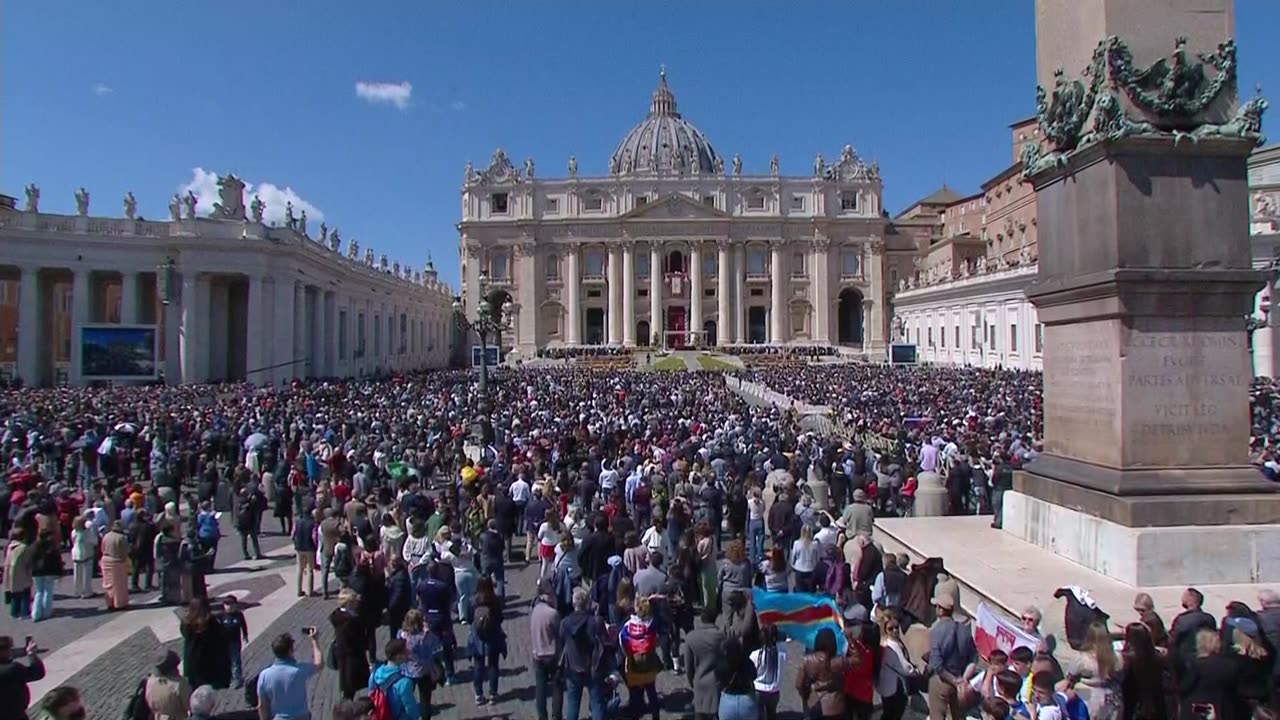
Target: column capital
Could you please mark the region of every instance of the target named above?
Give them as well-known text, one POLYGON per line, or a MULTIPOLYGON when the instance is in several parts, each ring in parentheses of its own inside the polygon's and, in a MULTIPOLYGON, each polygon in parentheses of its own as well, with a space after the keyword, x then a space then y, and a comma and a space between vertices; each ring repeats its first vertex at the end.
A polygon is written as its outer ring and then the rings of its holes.
POLYGON ((626 238, 619 242, 618 244, 625 253, 633 253, 635 250, 637 245, 637 241, 631 238, 626 238))
POLYGON ((723 251, 727 251, 738 245, 730 239, 726 237, 716 238, 716 243, 719 250, 723 251))
POLYGON ((812 242, 813 246, 813 249, 819 252, 824 252, 828 251, 832 244, 830 238, 820 235, 814 238, 812 242))

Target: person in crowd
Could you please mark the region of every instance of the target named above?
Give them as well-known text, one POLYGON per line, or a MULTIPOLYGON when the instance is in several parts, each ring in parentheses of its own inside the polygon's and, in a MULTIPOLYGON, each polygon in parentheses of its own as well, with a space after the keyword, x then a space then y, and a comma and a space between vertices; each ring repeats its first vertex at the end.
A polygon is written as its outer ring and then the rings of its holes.
POLYGON ((182 662, 183 672, 191 687, 209 685, 217 689, 223 689, 231 686, 232 670, 229 639, 225 635, 224 627, 213 614, 207 598, 198 596, 192 598, 180 623, 180 629, 183 640, 182 662))
POLYGON ((329 615, 329 620, 334 629, 335 638, 332 650, 337 667, 340 692, 344 699, 352 699, 357 691, 367 686, 370 671, 368 645, 368 634, 359 610, 361 599, 357 592, 349 588, 344 588, 338 593, 337 608, 329 615))
POLYGON ((956 597, 939 587, 932 601, 937 618, 928 631, 928 668, 931 674, 928 683, 928 700, 930 720, 962 720, 963 716, 960 699, 961 686, 964 682, 963 676, 971 663, 975 662, 977 655, 971 629, 968 625, 957 622, 954 617, 956 597))
POLYGON ((215 720, 215 714, 217 703, 216 691, 211 687, 206 685, 194 689, 189 699, 189 713, 188 720, 215 720))
POLYGON ((160 599, 163 604, 179 605, 188 602, 193 594, 191 578, 188 572, 188 564, 182 553, 182 543, 177 534, 177 527, 167 520, 162 520, 153 541, 153 547, 150 553, 154 558, 159 577, 160 599))
POLYGON ((73 565, 74 593, 80 600, 94 596, 93 583, 94 569, 100 538, 93 526, 92 520, 83 517, 77 519, 71 534, 72 538, 71 556, 73 565))
POLYGON ((546 577, 555 557, 555 551, 564 530, 558 512, 554 509, 549 508, 546 512, 545 519, 540 525, 537 532, 538 544, 538 554, 540 562, 539 578, 546 577))
POLYGON ((768 559, 761 564, 760 571, 764 589, 770 592, 788 592, 789 586, 789 570, 784 552, 780 547, 775 547, 770 550, 768 559))
POLYGON ((658 718, 659 704, 656 681, 662 666, 658 651, 659 643, 658 633, 650 600, 647 596, 636 599, 634 612, 623 625, 619 633, 619 644, 623 658, 623 674, 628 691, 628 713, 634 718, 640 718, 647 710, 655 720, 658 718))
POLYGON ((428 629, 438 640, 442 648, 441 657, 446 673, 446 684, 453 684, 455 679, 453 658, 457 643, 452 624, 452 609, 453 605, 452 588, 444 581, 436 570, 436 561, 430 560, 426 565, 415 583, 414 588, 416 606, 423 615, 428 629))
POLYGON ((530 614, 530 634, 535 686, 535 705, 538 720, 548 720, 547 705, 548 698, 553 699, 552 714, 557 719, 562 718, 563 686, 558 677, 557 666, 559 659, 559 641, 561 625, 561 617, 557 607, 554 582, 545 578, 540 581, 537 596, 530 614))
MULTIPOLYGON (((882 711, 881 720, 901 720, 905 712, 910 695, 919 682, 920 676, 911 658, 901 633, 901 623, 897 609, 887 607, 879 612, 882 646, 880 667, 875 681, 876 691, 881 697, 882 711)), ((886 559, 894 556, 887 554, 886 559)))
POLYGON ((738 639, 730 637, 725 640, 723 647, 723 656, 717 670, 717 679, 722 690, 720 695, 717 713, 719 720, 758 720, 760 713, 759 705, 755 692, 756 668, 738 639))
POLYGON ((153 720, 186 720, 190 709, 189 704, 193 689, 187 678, 179 674, 180 659, 177 653, 170 649, 162 652, 155 665, 153 673, 146 679, 143 698, 153 720))
POLYGON ((1224 654, 1220 635, 1209 628, 1196 631, 1194 656, 1178 680, 1180 716, 1186 718, 1215 718, 1219 720, 1243 720, 1252 717, 1247 701, 1239 687, 1239 666, 1230 655, 1224 654))
POLYGON ((83 720, 88 716, 88 711, 84 704, 80 691, 74 687, 63 685, 53 689, 39 702, 36 713, 30 717, 34 720, 83 720))
POLYGON ((1121 700, 1124 720, 1164 720, 1177 711, 1171 702, 1173 682, 1171 667, 1166 657, 1160 653, 1154 644, 1148 627, 1141 622, 1131 622, 1125 627, 1121 657, 1121 700))
POLYGON ((502 605, 490 577, 482 577, 478 583, 475 600, 476 605, 468 643, 468 650, 473 662, 473 685, 476 705, 497 701, 499 670, 499 660, 507 655, 507 637, 502 625, 502 605), (484 694, 486 680, 489 694, 484 694))
POLYGON ((718 577, 718 594, 722 599, 733 593, 749 592, 753 584, 754 574, 754 568, 747 559, 744 543, 736 538, 725 545, 724 558, 721 562, 718 577))
POLYGON ((380 691, 386 698, 391 720, 420 720, 422 713, 418 700, 415 694, 416 686, 415 680, 405 671, 409 661, 409 654, 405 640, 393 637, 384 648, 386 662, 376 668, 371 674, 368 681, 369 692, 380 691))
POLYGON ((153 513, 144 506, 137 512, 132 526, 126 533, 129 546, 129 556, 132 566, 129 589, 136 592, 150 592, 154 587, 153 582, 157 568, 156 549, 157 537, 160 531, 153 513))
POLYGON ((786 652, 778 643, 779 635, 776 625, 766 622, 760 628, 761 647, 751 652, 749 658, 755 669, 756 675, 753 684, 763 720, 776 720, 780 698, 782 670, 786 662, 786 652))
POLYGON ((561 650, 559 670, 565 687, 565 720, 578 720, 583 692, 587 693, 591 720, 604 720, 606 699, 604 679, 611 671, 605 646, 607 631, 602 619, 590 610, 591 596, 587 588, 579 587, 572 592, 572 612, 560 622, 559 643, 561 650))
POLYGON ((297 571, 297 597, 315 597, 315 578, 318 529, 313 512, 302 510, 291 523, 290 534, 296 557, 297 571), (306 588, 304 593, 304 578, 306 588))
POLYGON ((16 655, 12 637, 0 634, 0 720, 22 720, 31 701, 29 684, 44 679, 46 671, 42 660, 40 651, 34 640, 29 639, 21 650, 27 661, 21 663, 16 655))
MULTIPOLYGON (((1119 684, 1120 666, 1119 659, 1114 651, 1111 635, 1104 624, 1096 622, 1089 626, 1084 647, 1067 670, 1063 686, 1079 693, 1082 688, 1087 688, 1085 700, 1090 720, 1116 720, 1121 713, 1121 690, 1119 684)), ((1024 618, 1036 616, 1024 611, 1024 618)))
POLYGON ((402 557, 398 555, 388 556, 388 567, 386 583, 386 615, 389 635, 394 637, 397 631, 402 628, 404 618, 413 606, 414 596, 413 584, 409 574, 407 566, 402 557))
POLYGON ((311 649, 311 659, 310 663, 297 661, 294 657, 295 644, 292 635, 285 633, 274 638, 271 645, 274 661, 257 676, 258 720, 310 720, 307 692, 307 681, 320 672, 324 660, 314 627, 304 629, 304 636, 308 639, 311 649))
POLYGON ((10 532, 10 537, 6 552, 4 570, 4 589, 10 610, 10 616, 16 619, 29 616, 31 612, 33 581, 32 571, 33 561, 33 548, 27 541, 26 529, 15 527, 10 532))
POLYGON ((1169 630, 1169 650, 1175 657, 1175 671, 1183 670, 1196 654, 1196 634, 1203 629, 1216 629, 1217 624, 1213 616, 1202 610, 1204 599, 1203 594, 1194 588, 1187 588, 1183 593, 1181 599, 1182 612, 1175 617, 1169 630))
POLYGON ((237 531, 240 535, 242 555, 245 560, 254 559, 263 559, 259 543, 260 527, 262 515, 266 508, 266 499, 255 483, 240 490, 235 514, 237 531), (249 549, 251 545, 253 550, 251 557, 249 549))
POLYGON ((843 686, 844 676, 849 664, 849 659, 837 652, 837 639, 833 630, 824 627, 815 636, 813 650, 805 655, 797 673, 796 688, 807 720, 833 720, 845 717, 847 706, 843 686))
POLYGON ((247 621, 235 595, 226 595, 222 602, 222 611, 217 617, 227 644, 227 651, 229 656, 232 687, 237 688, 243 687, 244 679, 242 661, 242 646, 250 640, 247 621))
POLYGON ((128 568, 130 549, 128 541, 119 522, 111 523, 110 528, 101 541, 101 565, 103 589, 107 610, 123 610, 129 606, 128 589, 128 568))
MULTIPOLYGON (((490 519, 484 523, 484 529, 480 534, 478 543, 479 547, 480 575, 492 584, 497 597, 500 601, 505 599, 505 542, 496 520, 490 519)), ((477 606, 479 603, 479 592, 477 588, 477 606)))
POLYGON ((413 680, 417 689, 421 720, 429 720, 432 714, 431 699, 434 689, 446 678, 440 659, 443 647, 436 635, 427 631, 423 615, 417 609, 411 609, 405 614, 402 625, 395 636, 405 642, 407 653, 407 660, 402 667, 402 671, 413 680))
POLYGON ((61 549, 51 529, 39 529, 36 542, 31 550, 31 569, 34 591, 30 614, 31 619, 37 622, 51 617, 53 612, 56 583, 64 572, 64 566, 61 549))
POLYGON ((693 692, 693 712, 696 720, 707 720, 718 716, 721 690, 717 669, 724 657, 724 647, 727 639, 722 630, 715 626, 716 613, 714 607, 704 607, 702 615, 704 625, 685 635, 682 651, 682 662, 687 681, 693 692))
POLYGON ((321 569, 320 567, 322 597, 327 600, 330 596, 329 589, 329 578, 333 568, 338 545, 342 542, 344 530, 343 522, 337 516, 333 508, 321 501, 320 493, 317 492, 317 512, 322 514, 318 531, 320 543, 321 569))

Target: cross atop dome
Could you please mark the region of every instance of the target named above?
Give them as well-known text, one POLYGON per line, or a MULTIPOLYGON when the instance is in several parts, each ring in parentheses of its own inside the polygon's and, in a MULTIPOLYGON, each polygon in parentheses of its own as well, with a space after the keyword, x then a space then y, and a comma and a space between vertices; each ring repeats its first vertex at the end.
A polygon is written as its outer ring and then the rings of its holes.
POLYGON ((654 92, 651 99, 650 115, 659 116, 679 117, 674 96, 667 84, 665 64, 660 66, 660 78, 658 87, 654 92))

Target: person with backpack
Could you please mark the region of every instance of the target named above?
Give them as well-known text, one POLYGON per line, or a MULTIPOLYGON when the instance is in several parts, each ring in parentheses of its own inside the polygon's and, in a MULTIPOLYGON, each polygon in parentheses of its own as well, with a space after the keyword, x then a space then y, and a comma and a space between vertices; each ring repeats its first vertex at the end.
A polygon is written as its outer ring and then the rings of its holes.
POLYGON ((641 597, 636 600, 634 613, 619 632, 619 645, 622 651, 624 676, 628 691, 628 715, 638 720, 646 709, 657 720, 659 713, 659 704, 656 681, 663 664, 658 653, 659 640, 649 597, 641 597))
POLYGON ((207 551, 213 551, 216 563, 216 551, 221 535, 218 514, 213 511, 212 501, 204 501, 196 518, 196 536, 202 550, 207 551))
POLYGON ((590 720, 603 720, 605 715, 606 691, 604 679, 608 673, 608 654, 605 650, 604 643, 606 628, 603 620, 590 610, 591 594, 584 588, 576 588, 572 595, 572 612, 560 623, 561 671, 566 694, 565 703, 565 720, 578 720, 583 690, 587 691, 590 707, 590 720))
POLYGON ((292 525, 292 541, 297 560, 297 597, 304 597, 303 582, 305 576, 306 582, 306 596, 312 597, 316 596, 315 587, 316 552, 318 548, 317 537, 317 525, 313 511, 305 509, 297 515, 292 525))
POLYGON ((409 656, 406 642, 402 639, 396 638, 388 641, 384 648, 387 661, 376 668, 370 676, 368 684, 370 701, 373 707, 368 720, 420 720, 421 710, 418 700, 415 695, 415 680, 406 673, 406 666, 409 656))
POLYGON ((177 653, 171 650, 163 651, 155 667, 154 673, 143 681, 142 697, 147 713, 141 719, 134 715, 134 720, 186 720, 189 708, 189 701, 192 691, 190 681, 178 673, 180 659, 177 653))
POLYGON ((499 659, 507 655, 507 641, 505 632, 502 627, 502 606, 491 581, 488 577, 478 580, 475 600, 476 604, 468 647, 473 663, 473 683, 476 705, 483 705, 497 701, 499 670, 499 659), (488 697, 484 693, 485 679, 488 679, 488 697))
POLYGON ((480 566, 480 572, 483 577, 489 579, 496 589, 496 595, 500 601, 505 599, 505 574, 504 570, 505 556, 505 541, 499 529, 497 519, 489 519, 485 530, 479 534, 480 566))

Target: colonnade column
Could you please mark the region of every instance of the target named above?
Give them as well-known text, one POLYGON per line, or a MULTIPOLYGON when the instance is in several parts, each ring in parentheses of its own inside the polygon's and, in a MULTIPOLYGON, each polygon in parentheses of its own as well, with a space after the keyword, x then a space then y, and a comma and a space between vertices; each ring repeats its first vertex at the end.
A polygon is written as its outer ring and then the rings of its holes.
POLYGON ((245 356, 245 379, 252 384, 259 384, 270 377, 269 371, 264 372, 263 368, 271 363, 265 360, 263 350, 269 340, 264 330, 263 293, 263 278, 255 274, 248 278, 246 321, 245 356))
POLYGON ((885 330, 884 303, 880 298, 884 298, 884 245, 882 239, 874 236, 869 244, 870 256, 870 273, 868 279, 870 286, 877 294, 877 299, 872 303, 868 316, 870 323, 870 347, 874 350, 879 350, 885 348, 885 330))
POLYGON ((623 261, 622 266, 622 308, 621 319, 623 344, 628 347, 632 347, 636 345, 635 330, 635 311, 634 307, 635 287, 635 265, 634 261, 635 249, 635 243, 632 239, 622 242, 623 261))
POLYGON ((701 244, 696 241, 691 244, 689 259, 690 293, 688 330, 698 334, 694 336, 702 339, 701 344, 705 344, 705 340, 701 334, 703 329, 702 308, 703 285, 701 251, 701 244))
POLYGON ((771 281, 770 342, 774 344, 781 344, 786 342, 786 328, 787 322, 785 288, 786 275, 784 266, 783 245, 781 239, 775 239, 770 244, 771 253, 770 260, 771 281))
POLYGON ((717 345, 727 345, 734 342, 736 322, 732 316, 731 300, 734 289, 732 281, 732 265, 730 253, 730 245, 728 239, 720 239, 718 243, 718 264, 717 268, 718 276, 717 301, 718 308, 717 327, 717 345))
POLYGON ((733 311, 734 337, 737 342, 745 343, 747 338, 746 325, 747 306, 745 300, 745 246, 741 243, 734 243, 733 274, 733 287, 734 307, 733 311))
POLYGON ((138 272, 126 271, 121 272, 121 299, 120 322, 124 324, 134 324, 139 322, 139 297, 138 272))
POLYGON ((273 283, 272 289, 273 303, 273 325, 270 346, 274 349, 270 363, 274 366, 269 374, 276 386, 286 384, 294 376, 292 362, 294 358, 293 340, 295 336, 297 319, 296 314, 294 284, 277 278, 273 283))
POLYGON ((81 327, 91 319, 90 276, 90 271, 86 269, 75 269, 73 273, 73 280, 70 345, 71 353, 70 373, 69 378, 70 384, 77 385, 82 382, 83 368, 83 358, 81 350, 81 327))
POLYGON ((300 282, 295 282, 293 288, 293 351, 290 360, 290 378, 306 378, 310 373, 310 368, 306 362, 309 354, 306 349, 307 317, 306 294, 306 286, 300 282))
POLYGON ((609 247, 608 280, 608 343, 612 345, 619 345, 622 341, 622 287, 622 253, 620 245, 614 244, 609 247))
POLYGON ((322 317, 325 330, 323 343, 321 349, 322 360, 326 376, 336 375, 337 337, 337 315, 336 292, 331 290, 322 292, 322 317))
POLYGON ((579 267, 580 249, 578 244, 570 245, 567 255, 566 281, 567 285, 567 321, 568 325, 565 331, 566 342, 571 345, 576 345, 580 343, 581 318, 580 295, 581 280, 579 267))
POLYGON ((538 309, 538 284, 539 278, 536 248, 533 242, 520 242, 515 246, 516 268, 518 315, 516 322, 516 335, 514 344, 519 346, 522 355, 532 356, 536 351, 538 340, 537 333, 538 309))
POLYGON ((323 321, 323 294, 317 287, 307 302, 312 336, 308 345, 308 358, 310 362, 310 377, 323 377, 325 372, 321 355, 325 340, 323 321))
POLYGON ((18 354, 17 375, 28 386, 37 386, 43 383, 43 373, 40 368, 42 352, 41 341, 44 335, 39 321, 41 300, 39 272, 39 267, 23 266, 21 271, 17 344, 18 354))
POLYGON ((182 276, 180 349, 182 382, 186 384, 201 382, 205 379, 200 374, 199 354, 207 351, 202 320, 204 310, 198 289, 198 274, 192 269, 185 269, 182 276))
POLYGON ((830 317, 831 299, 829 295, 829 254, 830 242, 828 238, 818 236, 813 243, 812 276, 810 280, 811 300, 814 310, 814 327, 811 335, 816 343, 830 343, 830 317))
POLYGON ((659 337, 658 347, 662 345, 664 325, 662 288, 661 255, 660 245, 656 242, 651 242, 650 247, 649 295, 650 307, 650 337, 638 339, 643 343, 647 344, 652 343, 654 334, 659 337))

